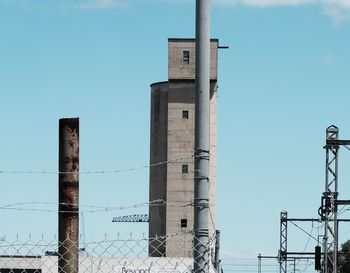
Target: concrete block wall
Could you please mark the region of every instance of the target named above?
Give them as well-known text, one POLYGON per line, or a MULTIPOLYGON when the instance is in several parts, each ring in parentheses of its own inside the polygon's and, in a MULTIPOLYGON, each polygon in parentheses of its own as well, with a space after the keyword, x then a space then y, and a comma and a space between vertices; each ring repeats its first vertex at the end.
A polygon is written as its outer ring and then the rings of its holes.
MULTIPOLYGON (((178 39, 172 38, 168 40, 168 77, 169 81, 174 80, 195 80, 195 39, 178 39), (188 50, 189 54, 189 64, 183 63, 183 52, 188 50)), ((218 50, 218 43, 219 43, 217 39, 211 39, 210 66, 210 80, 217 80, 217 72, 218 50)))

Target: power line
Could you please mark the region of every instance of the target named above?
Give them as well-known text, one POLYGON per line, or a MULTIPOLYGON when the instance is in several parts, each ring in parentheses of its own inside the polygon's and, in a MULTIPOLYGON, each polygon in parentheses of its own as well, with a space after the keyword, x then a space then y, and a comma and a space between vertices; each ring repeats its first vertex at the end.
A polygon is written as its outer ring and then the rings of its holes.
MULTIPOLYGON (((253 270, 253 268, 228 268, 224 266, 221 267, 224 268, 223 272, 256 272, 256 269, 253 270)), ((272 272, 268 270, 272 270, 275 268, 265 268, 266 271, 259 271, 262 272, 267 272, 265 273, 270 272, 268 273, 272 272)), ((258 267, 256 264, 255 267, 258 267)))
MULTIPOLYGON (((310 233, 309 231, 309 235, 307 241, 303 250, 302 253, 305 253, 308 245, 310 241, 311 235, 312 237, 312 233, 314 229, 313 221, 312 223, 312 227, 310 233)), ((297 263, 297 265, 299 264, 301 260, 299 259, 297 263)), ((302 257, 302 255, 299 256, 302 257)))
POLYGON ((248 257, 241 257, 243 258, 237 257, 225 257, 221 258, 222 262, 224 260, 252 260, 256 261, 256 257, 250 257, 252 258, 248 257))
POLYGON ((314 236, 311 236, 313 235, 309 233, 299 226, 292 221, 289 221, 299 229, 312 238, 317 242, 318 242, 318 238, 317 240, 314 236))
MULTIPOLYGON (((243 267, 255 267, 258 265, 256 264, 222 264, 225 266, 243 267)), ((261 264, 261 267, 279 267, 279 264, 261 264)))
POLYGON ((350 151, 350 147, 347 146, 347 145, 343 145, 341 146, 350 151))

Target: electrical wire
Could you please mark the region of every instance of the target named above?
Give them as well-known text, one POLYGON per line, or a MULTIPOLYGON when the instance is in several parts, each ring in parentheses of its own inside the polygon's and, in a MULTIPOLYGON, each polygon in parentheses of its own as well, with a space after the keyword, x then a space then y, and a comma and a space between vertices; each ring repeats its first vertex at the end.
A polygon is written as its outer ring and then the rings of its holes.
POLYGON ((292 221, 289 221, 299 229, 312 238, 317 242, 319 240, 317 239, 313 236, 311 236, 313 235, 309 233, 299 226, 292 221))
POLYGON ((338 215, 340 215, 346 211, 347 210, 345 205, 344 204, 340 210, 339 209, 338 215))
POLYGON ((300 273, 305 272, 306 272, 306 271, 310 266, 314 264, 315 263, 313 263, 308 260, 307 261, 307 262, 304 268, 305 269, 300 270, 300 273))
MULTIPOLYGON (((309 235, 304 248, 302 252, 303 253, 305 253, 307 247, 310 241, 311 235, 312 237, 312 233, 314 229, 313 221, 312 223, 312 227, 309 233, 309 235)), ((301 260, 299 259, 296 265, 300 265, 299 264, 301 260)), ((300 259, 302 256, 303 255, 300 255, 300 259)), ((318 238, 317 241, 318 243, 318 238)))
POLYGON ((347 146, 347 145, 343 145, 341 146, 350 151, 350 147, 347 146))
POLYGON ((346 208, 345 210, 345 206, 344 204, 344 209, 340 212, 337 214, 340 215, 350 210, 350 208, 346 208))

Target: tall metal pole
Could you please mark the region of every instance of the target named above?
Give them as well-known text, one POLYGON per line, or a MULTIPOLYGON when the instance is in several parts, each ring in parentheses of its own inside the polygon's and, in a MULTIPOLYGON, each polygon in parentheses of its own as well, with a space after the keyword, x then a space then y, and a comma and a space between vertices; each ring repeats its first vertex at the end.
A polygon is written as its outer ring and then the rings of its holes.
POLYGON ((196 78, 195 83, 195 166, 194 191, 194 273, 209 273, 209 249, 208 245, 209 239, 208 221, 209 209, 209 153, 210 145, 209 141, 210 133, 209 129, 210 125, 210 57, 210 0, 196 0, 196 57, 195 74, 196 78))
POLYGON ((59 256, 58 265, 58 273, 78 273, 79 259, 79 203, 79 118, 71 118, 69 119, 60 119, 59 122, 59 202, 58 225, 59 240, 58 252, 59 256))
POLYGON ((323 194, 323 219, 325 224, 324 227, 325 228, 323 241, 324 263, 324 273, 338 273, 338 267, 337 263, 338 257, 338 221, 337 217, 338 181, 338 156, 339 144, 328 144, 334 141, 339 141, 339 129, 335 126, 329 126, 326 131, 326 140, 327 144, 323 147, 326 149, 326 168, 325 187, 325 191, 323 194))
POLYGON ((288 214, 286 211, 282 211, 280 214, 280 249, 278 255, 278 260, 280 264, 280 268, 279 272, 282 273, 286 273, 287 271, 287 222, 288 214))

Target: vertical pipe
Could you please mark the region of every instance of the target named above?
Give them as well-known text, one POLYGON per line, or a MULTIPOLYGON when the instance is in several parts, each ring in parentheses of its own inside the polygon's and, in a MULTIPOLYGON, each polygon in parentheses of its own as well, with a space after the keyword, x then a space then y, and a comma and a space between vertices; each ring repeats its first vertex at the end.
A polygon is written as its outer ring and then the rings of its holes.
POLYGON ((210 0, 196 0, 196 45, 195 84, 195 166, 194 189, 194 231, 195 235, 194 240, 194 273, 209 273, 209 255, 208 251, 209 233, 208 226, 209 204, 209 151, 210 147, 209 140, 210 133, 209 129, 210 121, 209 117, 210 111, 209 105, 210 101, 210 9, 210 0))
POLYGON ((79 165, 79 118, 71 118, 69 119, 60 119, 59 122, 59 203, 58 224, 59 242, 58 251, 59 256, 58 265, 58 273, 78 273, 79 259, 78 261, 79 249, 79 165))
POLYGON ((261 255, 259 252, 258 259, 258 273, 261 273, 261 255))

